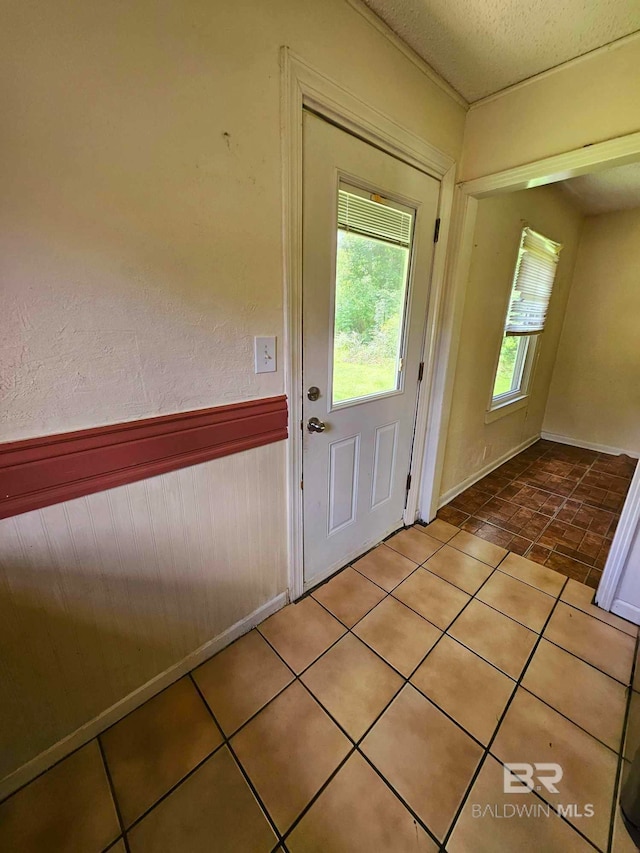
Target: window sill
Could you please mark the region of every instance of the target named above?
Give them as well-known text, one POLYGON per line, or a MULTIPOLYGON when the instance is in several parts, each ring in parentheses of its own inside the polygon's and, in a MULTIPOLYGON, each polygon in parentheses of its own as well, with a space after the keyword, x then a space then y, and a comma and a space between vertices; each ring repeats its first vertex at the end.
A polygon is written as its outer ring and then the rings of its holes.
POLYGON ((497 404, 485 413, 485 423, 490 423, 494 421, 524 408, 528 405, 529 395, 525 395, 497 404))

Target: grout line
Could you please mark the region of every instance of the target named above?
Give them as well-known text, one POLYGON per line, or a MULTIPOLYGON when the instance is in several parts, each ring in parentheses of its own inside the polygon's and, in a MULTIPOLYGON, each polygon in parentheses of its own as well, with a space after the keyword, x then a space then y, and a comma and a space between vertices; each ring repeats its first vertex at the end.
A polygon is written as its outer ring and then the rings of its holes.
MULTIPOLYGON (((281 656, 276 653, 280 660, 287 668, 290 672, 292 676, 291 680, 274 694, 271 698, 264 703, 259 710, 254 713, 235 729, 226 736, 223 731, 223 736, 226 740, 230 740, 234 737, 250 723, 262 710, 268 706, 284 692, 297 678, 296 673, 289 667, 281 656)), ((213 714, 213 712, 205 697, 193 676, 193 669, 189 674, 196 685, 196 689, 207 706, 208 711, 213 714)), ((260 635, 274 652, 276 651, 265 638, 260 635)), ((220 724, 215 722, 222 731, 220 724)))
MULTIPOLYGON (((539 633, 537 629, 533 628, 525 623, 506 613, 490 603, 478 597, 479 602, 499 614, 506 617, 517 624, 533 633, 539 633)), ((537 590, 545 595, 549 595, 541 590, 537 590)), ((537 589, 530 585, 529 589, 537 589)), ((513 576, 509 576, 514 580, 518 580, 517 578, 513 578, 513 576)), ((553 596, 548 596, 554 601, 553 596)), ((550 606, 553 610, 553 605, 550 606)))
MULTIPOLYGON (((343 758, 307 804, 303 808, 282 836, 284 842, 288 838, 328 787, 347 762, 356 752, 356 747, 351 740, 350 748, 345 757, 343 758)), ((323 706, 320 707, 325 710, 323 706)))
MULTIPOLYGON (((381 717, 387 710, 391 703, 395 699, 398 694, 406 685, 411 683, 411 686, 423 695, 430 703, 434 705, 453 722, 467 734, 479 743, 476 738, 464 729, 464 727, 436 704, 432 698, 426 696, 417 688, 410 681, 418 670, 433 651, 441 641, 445 635, 456 642, 459 642, 452 637, 447 633, 450 628, 474 599, 475 595, 469 597, 469 599, 461 609, 451 621, 444 630, 439 628, 435 626, 441 633, 437 640, 435 642, 428 650, 408 676, 405 676, 401 673, 399 673, 403 679, 405 683, 396 694, 393 698, 374 720, 359 740, 357 745, 361 745, 360 744, 373 728, 381 717)), ((487 583, 489 579, 493 574, 494 569, 484 582, 481 585, 478 590, 487 583)), ((497 667, 489 661, 485 661, 488 663, 504 675, 507 673, 504 673, 497 667)), ((387 665, 391 665, 385 659, 378 655, 387 665)), ((475 652, 472 653, 481 658, 482 660, 486 660, 479 655, 475 652)), ((421 614, 416 614, 423 619, 428 622, 421 614)), ((372 648, 368 644, 364 643, 368 648, 372 648)), ((391 667, 397 672, 398 672, 395 667, 391 667)), ((484 749, 484 745, 480 744, 483 749, 484 749)), ((375 652, 375 649, 371 649, 371 650, 375 652)))
POLYGON ((124 833, 123 833, 105 848, 103 849, 102 853, 110 853, 115 850, 116 847, 121 841, 126 850, 129 853, 129 848, 127 840, 125 837, 124 833))
MULTIPOLYGON (((587 611, 580 606, 566 599, 561 602, 583 615, 588 616, 605 625, 616 630, 620 633, 625 634, 630 638, 635 640, 639 632, 637 629, 634 635, 616 625, 606 621, 600 614, 593 614, 587 611)), ((638 629, 638 626, 623 617, 601 608, 592 601, 588 604, 603 613, 601 614, 607 614, 621 620, 627 624, 638 629)), ((576 580, 570 577, 569 580, 576 580)), ((580 583, 578 580, 576 583, 580 583)))
POLYGON ((95 738, 103 764, 109 787, 113 801, 120 829, 120 833, 125 847, 126 853, 130 852, 126 831, 114 785, 104 749, 99 735, 95 738))
MULTIPOLYGON (((492 736, 489 741, 467 788, 460 805, 454 816, 442 846, 445 848, 462 813, 477 779, 484 766, 489 755, 495 758, 491 750, 498 734, 526 673, 542 639, 543 634, 560 600, 560 595, 556 600, 541 630, 516 683, 515 687, 502 713, 492 736)), ((597 849, 596 845, 562 815, 557 816, 564 821, 593 847, 597 849)), ((531 792, 546 804, 546 802, 535 790, 531 792)), ((567 578, 560 593, 561 594, 569 579, 567 578)), ((502 763, 501 759, 495 759, 502 763)), ((550 804, 552 809, 554 804, 550 804)))
MULTIPOLYGON (((418 669, 437 645, 445 634, 456 642, 458 642, 455 638, 451 637, 447 632, 474 598, 476 598, 478 593, 493 575, 496 570, 498 570, 503 561, 506 558, 508 551, 496 567, 491 566, 491 572, 475 593, 471 596, 462 609, 458 613, 444 631, 437 626, 433 626, 442 632, 441 633, 437 640, 410 674, 409 676, 405 676, 401 673, 399 673, 403 681, 403 682, 399 688, 387 704, 377 716, 365 731, 363 735, 356 741, 356 749, 352 751, 333 773, 317 793, 315 797, 311 801, 284 835, 286 837, 291 833, 293 829, 315 802, 322 793, 328 786, 335 776, 353 753, 356 750, 360 754, 375 771, 378 775, 400 800, 424 829, 428 832, 431 837, 434 837, 433 834, 423 822, 404 801, 385 778, 369 760, 360 749, 361 744, 380 719, 386 712, 392 703, 393 703, 400 693, 407 685, 411 683, 410 680, 418 669)), ((486 756, 490 754, 490 749, 497 735, 497 733, 518 689, 521 685, 521 682, 535 654, 540 643, 545 629, 560 601, 560 597, 568 582, 567 578, 563 584, 562 588, 557 596, 548 596, 553 599, 553 604, 546 620, 540 632, 536 632, 532 631, 532 633, 537 633, 538 635, 537 639, 527 660, 518 680, 514 682, 514 686, 512 692, 498 723, 494 731, 494 733, 487 746, 485 747, 462 726, 444 711, 430 698, 425 696, 425 698, 439 710, 459 728, 473 740, 480 745, 484 752, 484 754, 480 761, 475 773, 467 790, 459 810, 456 814, 443 843, 441 844, 436 840, 440 847, 444 850, 444 846, 455 826, 461 812, 479 773, 486 760, 486 756)), ((371 608, 355 623, 351 627, 343 626, 346 628, 346 632, 335 642, 298 675, 295 677, 298 678, 302 675, 322 657, 341 639, 348 633, 353 633, 352 630, 367 615, 387 598, 391 596, 394 598, 393 594, 397 588, 416 572, 418 568, 424 568, 428 570, 428 565, 429 558, 421 564, 417 564, 415 568, 404 578, 390 590, 385 589, 376 584, 385 594, 383 598, 375 605, 371 608)), ((588 842, 590 846, 594 847, 595 845, 575 827, 570 823, 564 817, 560 816, 572 829, 580 835, 588 842)), ((328 715, 333 720, 337 723, 331 714, 327 710, 319 699, 313 695, 313 693, 301 682, 311 695, 313 698, 328 715)), ((421 614, 409 607, 410 610, 425 620, 428 624, 432 624, 421 614)), ((382 656, 377 653, 375 649, 371 649, 385 664, 390 665, 382 656)), ((325 607, 320 601, 316 602, 322 605, 326 612, 328 612, 334 618, 336 618, 327 607, 325 607)), ((361 572, 358 573, 371 582, 375 583, 372 579, 368 577, 361 572)), ((506 616, 508 618, 512 618, 505 614, 495 608, 491 608, 502 615, 506 616)), ((469 650, 484 661, 485 660, 482 656, 477 654, 477 651, 469 650)), ((489 661, 486 662, 502 673, 501 670, 489 661)), ((564 506, 568 498, 566 496, 563 504, 559 507, 558 511, 564 506)), ((564 717, 564 715, 551 706, 547 706, 558 713, 564 717)), ((564 718, 579 728, 582 728, 566 717, 564 718)), ((452 544, 449 542, 447 543, 441 543, 438 552, 444 544, 452 544)), ((348 734, 347 736, 352 743, 355 742, 348 734)), ((536 794, 542 802, 546 802, 543 798, 536 794)), ((413 684, 411 686, 424 696, 413 684)), ((528 585, 535 589, 538 589, 529 583, 528 585)), ((353 564, 351 567, 355 570, 358 571, 353 564)), ((511 619, 518 624, 523 624, 517 622, 517 620, 511 619)), ((453 584, 449 584, 454 587, 460 589, 453 584)), ((522 626, 530 630, 532 630, 527 626, 522 626)), ((444 578, 440 579, 448 583, 444 578)), ((339 573, 337 571, 332 577, 339 573)), ((338 727, 344 732, 341 726, 338 727)), ((552 516, 549 522, 550 523, 553 518, 552 516)), ((543 704, 547 704, 543 699, 543 704)), ((392 667, 396 673, 395 667, 392 667)), ((403 602, 399 601, 399 603, 404 604, 403 602)), ((314 590, 310 590, 311 594, 314 590)), ((356 638, 357 634, 353 634, 356 638)), ((362 642, 361 638, 357 638, 362 642)), ((278 655, 277 650, 274 650, 278 655)), ((539 590, 545 594, 544 591, 539 590)), ((586 476, 586 472, 583 476, 586 476)), ((516 533, 511 535, 517 535, 516 533)), ((519 580, 517 577, 515 580, 519 580)), ((365 642, 368 648, 370 648, 365 642)), ((596 669, 598 668, 594 667, 592 668, 596 669)))
MULTIPOLYGON (((306 666, 298 674, 294 673, 294 680, 301 680, 301 677, 307 672, 330 651, 343 639, 349 634, 351 634, 358 640, 364 644, 371 651, 384 663, 392 669, 397 674, 403 679, 406 677, 401 673, 392 665, 381 656, 377 651, 366 644, 358 635, 354 634, 350 628, 348 628, 341 623, 340 623, 342 627, 345 627, 345 632, 336 640, 332 643, 320 654, 315 658, 306 666)), ((286 664, 286 662, 276 647, 272 645, 270 641, 265 637, 264 638, 274 652, 280 659, 284 663, 286 664)), ((380 604, 391 595, 387 593, 384 598, 377 603, 380 604)), ((245 722, 234 734, 234 735, 250 721, 249 719, 246 724, 245 722)), ((251 719, 253 719, 261 711, 257 711, 251 719)), ((280 693, 285 689, 290 686, 292 682, 286 686, 280 693)), ((362 619, 355 623, 353 627, 358 624, 362 619)), ((266 703, 263 708, 273 700, 273 699, 266 703)), ((328 610, 326 611, 333 616, 328 610)), ((375 605, 373 609, 379 605, 375 605)))
POLYGON ((615 755, 619 756, 619 750, 617 750, 612 747, 564 713, 542 697, 535 693, 529 688, 522 684, 519 684, 518 687, 529 694, 563 718, 595 740, 615 755))
MULTIPOLYGON (((485 586, 506 557, 507 553, 505 555, 496 567, 495 566, 487 577, 480 585, 474 594, 466 594, 470 596, 469 599, 461 609, 442 632, 441 636, 438 639, 425 655, 409 676, 407 680, 408 681, 412 678, 425 661, 429 655, 436 647, 445 635, 454 640, 466 648, 469 648, 467 646, 448 633, 455 622, 461 617, 464 612, 476 598, 481 589, 485 586)), ((485 661, 489 663, 500 672, 510 678, 508 675, 501 670, 494 664, 489 661, 485 661)), ((483 660, 487 660, 473 650, 469 649, 471 651, 483 660)), ((434 704, 436 704, 432 699, 428 699, 434 704)), ((459 723, 455 723, 462 728, 459 723)))
MULTIPOLYGON (((545 636, 544 640, 591 667, 593 669, 610 678, 615 682, 626 688, 628 685, 609 673, 601 669, 590 661, 586 660, 570 650, 560 645, 559 643, 552 640, 547 636, 545 636)), ((625 635, 624 632, 618 632, 634 640, 636 639, 629 635, 625 635)), ((566 604, 566 602, 561 602, 559 603, 566 604)), ((584 615, 588 616, 588 614, 584 614, 584 615)))
MULTIPOLYGON (((263 638, 274 652, 278 656, 282 662, 286 664, 289 669, 293 672, 294 676, 294 680, 298 679, 308 671, 319 659, 323 657, 332 649, 349 633, 349 629, 336 619, 341 628, 344 628, 344 632, 335 640, 328 646, 316 657, 308 664, 302 668, 299 672, 296 672, 286 661, 282 655, 269 639, 269 638, 261 634, 263 638)), ((239 728, 242 728, 247 724, 245 723, 239 728)), ((334 619, 337 617, 333 617, 334 619)))
POLYGON ((403 805, 421 827, 427 834, 437 845, 440 850, 441 842, 433 832, 409 804, 395 789, 381 772, 362 750, 358 748, 357 751, 358 753, 374 771, 381 780, 392 793, 403 805))
POLYGON ((529 664, 536 652, 544 631, 548 624, 560 598, 558 598, 551 610, 542 629, 538 635, 538 639, 534 645, 522 670, 518 679, 515 680, 515 688, 502 713, 493 734, 485 748, 485 754, 481 759, 464 796, 460 806, 456 814, 445 839, 447 841, 463 809, 469 794, 483 766, 490 749, 504 720, 519 686, 528 668, 529 664))
MULTIPOLYGON (((593 564, 586 563, 576 558, 555 550, 555 548, 547 548, 547 546, 540 545, 539 541, 540 537, 544 534, 552 522, 556 520, 558 515, 566 505, 567 501, 569 501, 577 488, 582 484, 585 477, 589 474, 593 472, 593 466, 597 464, 603 455, 608 455, 599 453, 592 460, 576 483, 569 495, 560 495, 556 492, 552 492, 542 486, 522 482, 522 487, 527 486, 552 495, 562 498, 562 502, 549 519, 543 529, 540 531, 522 556, 526 556, 536 544, 550 551, 550 555, 554 553, 572 560, 585 567, 585 576, 582 582, 585 583, 592 572, 602 572, 602 569, 600 569, 593 564)), ((554 448, 550 447, 537 457, 519 474, 515 477, 511 477, 509 485, 513 485, 522 476, 528 471, 535 468, 537 464, 545 460, 545 458, 549 459, 550 454, 553 452, 554 448)), ((508 530, 493 522, 478 518, 482 524, 488 524, 493 527, 508 534, 512 537, 518 537, 528 539, 528 536, 523 536, 522 532, 516 533, 508 530)), ((465 521, 471 518, 476 518, 475 513, 484 506, 491 500, 498 497, 502 500, 507 500, 504 498, 500 498, 500 493, 505 487, 499 491, 490 495, 486 501, 478 507, 471 514, 464 510, 458 510, 469 517, 465 521)), ((601 510, 616 516, 616 511, 602 507, 594 507, 592 509, 601 510)), ((588 529, 576 528, 582 530, 584 535, 590 532, 588 529)), ((603 541, 607 541, 606 536, 602 536, 603 541)), ((552 569, 560 574, 565 574, 555 569, 552 569)), ((453 504, 452 500, 447 506, 453 504)), ((611 544, 611 540, 609 540, 609 549, 611 544)), ((532 509, 525 506, 524 509, 532 509)), ((521 452, 526 454, 526 450, 521 452)), ((581 501, 582 505, 586 502, 581 501)), ((514 459, 519 458, 516 455, 514 459)), ((552 568, 547 565, 546 568, 552 568)), ((532 510, 536 512, 537 510, 532 510)))
POLYGON ((628 692, 622 729, 622 733, 620 749, 618 755, 618 765, 614 785, 613 799, 611 812, 607 850, 612 852, 613 836, 618 804, 622 783, 622 774, 624 763, 624 752, 628 730, 631 704, 633 697, 633 686, 636 669, 638 665, 638 655, 640 639, 640 634, 636 639, 628 692))
POLYGON ((18 794, 32 783, 56 767, 64 761, 68 759, 98 738, 97 736, 93 738, 75 748, 54 762, 35 776, 22 784, 4 797, 0 799, 0 806, 1 806, 10 799, 18 794))
MULTIPOLYGON (((339 770, 353 753, 357 749, 358 753, 364 757, 368 763, 371 763, 360 749, 360 745, 398 696, 407 685, 410 684, 410 680, 421 665, 445 634, 445 632, 438 628, 442 632, 434 644, 427 652, 408 676, 401 673, 380 655, 376 650, 365 644, 374 654, 388 666, 390 666, 401 678, 402 682, 398 689, 393 695, 385 706, 380 711, 357 741, 354 741, 348 734, 347 736, 351 743, 355 743, 355 747, 324 783, 316 794, 301 813, 296 820, 283 836, 284 837, 288 836, 315 802, 318 798, 328 786, 339 770)), ((336 723, 335 719, 316 696, 311 692, 301 680, 300 676, 318 661, 338 642, 348 633, 352 633, 351 629, 347 629, 346 633, 341 636, 338 640, 329 647, 302 671, 296 677, 308 691, 312 697, 320 706, 325 713, 336 723)), ((386 779, 382 775, 376 768, 376 771, 394 794, 409 810, 425 831, 440 844, 429 828, 415 813, 405 802, 386 779)), ((478 743, 481 749, 485 749, 484 745, 482 744, 452 717, 428 697, 424 697, 433 705, 468 736, 478 743)), ((453 624, 460 614, 468 605, 473 598, 472 595, 462 609, 449 624, 447 629, 453 624)), ((483 583, 480 588, 484 585, 493 574, 495 570, 493 567, 491 573, 483 583)), ((361 642, 365 642, 355 634, 352 634, 361 642)), ((387 592, 385 598, 391 596, 391 592, 387 592)), ((281 657, 277 650, 272 646, 276 654, 281 657)), ((396 585, 395 590, 406 578, 396 585)), ((412 574, 421 566, 416 566, 412 574)), ((427 622, 420 614, 416 614, 427 622)), ((410 686, 417 690, 413 684, 410 686)), ((340 728, 345 734, 344 729, 340 728)), ((386 599, 383 598, 380 603, 386 599)), ((505 554, 504 559, 508 556, 505 554)))
MULTIPOLYGON (((410 674, 407 676, 400 674, 403 680, 402 684, 387 704, 379 713, 362 735, 356 742, 356 749, 375 770, 380 777, 400 800, 407 807, 414 817, 427 832, 434 838, 433 834, 429 828, 413 811, 393 787, 391 784, 369 760, 360 748, 362 743, 367 736, 386 712, 390 706, 396 699, 402 690, 409 684, 415 689, 428 701, 460 729, 477 744, 483 752, 483 755, 478 765, 478 767, 470 785, 467 790, 466 795, 463 801, 459 812, 454 816, 454 820, 450 827, 445 839, 445 844, 456 822, 473 785, 478 774, 484 762, 492 744, 495 739, 497 732, 516 693, 523 677, 537 649, 547 624, 560 599, 560 595, 563 590, 560 591, 559 595, 554 598, 554 602, 546 621, 540 632, 540 633, 531 631, 534 633, 539 633, 537 639, 527 660, 518 680, 510 679, 513 683, 513 688, 511 694, 494 732, 494 733, 487 746, 483 744, 469 732, 456 720, 447 713, 444 709, 440 708, 434 700, 426 695, 412 684, 410 680, 416 672, 435 648, 445 635, 456 642, 458 642, 455 638, 451 637, 447 632, 468 606, 482 588, 488 582, 495 572, 506 558, 507 554, 506 553, 504 558, 500 561, 496 567, 492 567, 492 571, 481 585, 473 596, 471 596, 465 605, 451 621, 445 630, 439 629, 441 633, 436 642, 427 652, 422 659, 410 674)), ((325 783, 312 801, 307 806, 296 822, 299 822, 315 801, 330 783, 338 771, 336 770, 325 783)), ((335 719, 327 710, 319 699, 311 694, 315 700, 319 703, 323 710, 329 715, 331 719, 335 719)), ((485 661, 508 678, 511 678, 496 667, 489 661, 485 661)), ((472 653, 484 661, 487 660, 476 652, 470 649, 472 653)), ((388 661, 385 661, 373 648, 372 650, 376 655, 388 665, 389 665, 388 661)), ((582 835, 572 824, 569 824, 573 830, 582 835)), ((292 831, 293 826, 284 834, 287 835, 292 831)), ((386 598, 393 594, 391 592, 387 592, 386 598)), ((313 663, 317 662, 323 655, 320 655, 313 663)), ((566 586, 567 581, 566 579, 562 587, 566 586)), ((419 567, 419 566, 411 573, 412 575, 419 567)), ((420 614, 415 614, 424 619, 420 614)), ((440 846, 440 842, 436 839, 437 842, 440 846)), ((444 849, 444 842, 441 848, 444 849)), ((351 633, 350 628, 347 633, 351 633)), ((396 589, 400 584, 393 588, 396 589)), ((538 798, 545 802, 541 797, 538 798)), ((505 616, 507 614, 500 614, 505 616)), ((511 620, 515 622, 517 620, 511 620)), ((551 709, 555 711, 557 709, 551 709)), ((404 581, 399 582, 403 583, 404 581)))
MULTIPOLYGON (((385 595, 362 615, 352 626, 349 626, 345 623, 322 602, 314 597, 314 601, 318 604, 333 618, 337 620, 342 627, 348 632, 366 617, 378 604, 382 603, 390 594, 378 587, 381 590, 385 592, 385 595)), ((377 583, 373 585, 377 587, 377 583)))
MULTIPOLYGON (((122 717, 108 726, 97 735, 86 742, 81 744, 57 760, 48 767, 12 791, 0 800, 0 806, 19 793, 28 786, 63 762, 70 758, 76 753, 87 746, 95 740, 97 741, 101 738, 109 731, 149 702, 153 700, 168 690, 181 680, 188 677, 190 678, 193 672, 203 666, 219 654, 234 645, 251 631, 248 631, 236 638, 226 646, 211 657, 191 670, 187 673, 179 676, 173 681, 151 696, 141 705, 134 708, 122 717)), ((212 756, 217 749, 215 749, 203 761, 212 756)), ((101 743, 98 744, 101 750, 101 743)), ((149 809, 144 814, 148 814, 149 809)), ((191 775, 192 771, 187 775, 191 775)), ((134 822, 137 823, 139 819, 134 822)))
MULTIPOLYGON (((494 733, 487 746, 481 743, 469 732, 445 711, 441 708, 429 697, 424 694, 412 684, 410 680, 429 655, 435 648, 445 634, 451 639, 458 643, 458 641, 447 633, 454 623, 461 615, 471 602, 477 596, 480 591, 493 575, 495 571, 500 570, 500 566, 507 555, 506 553, 504 558, 500 561, 496 567, 491 567, 491 572, 485 580, 480 586, 474 595, 470 596, 465 605, 452 620, 444 631, 437 626, 435 626, 441 633, 436 642, 427 652, 422 659, 414 669, 408 676, 405 676, 401 673, 399 673, 403 681, 402 684, 387 704, 370 724, 361 737, 355 742, 358 753, 362 755, 369 764, 371 763, 361 749, 361 744, 380 719, 386 712, 390 706, 396 699, 401 691, 409 684, 415 689, 428 701, 442 713, 476 743, 478 744, 483 751, 483 756, 480 761, 469 786, 468 787, 460 808, 454 817, 454 819, 445 838, 445 843, 453 830, 472 788, 479 773, 486 760, 486 756, 490 754, 491 747, 496 737, 501 724, 518 690, 531 662, 537 650, 542 638, 542 636, 558 604, 561 600, 561 596, 569 580, 565 579, 562 588, 557 596, 548 596, 553 600, 553 604, 544 624, 539 632, 532 631, 532 633, 537 634, 537 638, 518 680, 511 679, 513 682, 513 688, 511 694, 498 723, 494 731, 494 733)), ((422 827, 433 837, 433 833, 429 829, 418 817, 408 805, 404 801, 400 795, 395 791, 391 785, 378 770, 374 768, 379 776, 383 779, 386 784, 409 810, 419 822, 422 827)), ((330 783, 338 771, 336 770, 325 783, 317 794, 313 801, 309 803, 304 811, 299 817, 296 822, 297 823, 320 795, 330 783)), ((409 577, 416 572, 418 568, 427 568, 428 560, 420 566, 417 566, 407 577, 402 580, 390 591, 385 590, 385 598, 390 596, 394 597, 393 592, 409 577)), ((578 728, 582 728, 573 721, 568 718, 558 710, 549 705, 538 697, 535 697, 538 699, 558 714, 566 719, 578 728)), ((583 836, 582 832, 566 820, 561 816, 559 816, 576 832, 584 838, 588 842, 591 847, 596 846, 585 836, 583 836)), ((324 706, 320 700, 309 691, 315 700, 319 703, 322 708, 334 722, 337 722, 324 706)), ((389 666, 389 662, 387 661, 373 649, 372 650, 375 654, 389 666)), ((485 661, 488 663, 507 677, 510 677, 504 673, 497 667, 489 661, 485 661)), ((308 666, 313 666, 328 650, 328 649, 314 661, 308 666)), ((484 661, 487 660, 470 648, 472 653, 484 661)), ((428 620, 416 611, 412 611, 430 624, 428 620)), ((512 618, 498 610, 495 611, 508 618, 512 618)), ((542 802, 546 803, 546 801, 540 796, 537 793, 536 795, 542 802)), ((594 740, 601 742, 590 733, 586 732, 590 737, 594 737, 594 740)), ((284 834, 287 835, 292 831, 293 826, 284 834)), ((346 633, 352 633, 351 629, 348 628, 346 633)), ((511 619, 517 624, 521 624, 516 621, 518 620, 511 619)), ((330 613, 327 607, 323 609, 330 613)), ((612 749, 605 744, 602 744, 609 749, 612 749)), ((522 626, 530 630, 532 630, 526 626, 522 626)), ((299 674, 302 675, 306 669, 299 674)), ((377 603, 382 603, 383 599, 377 603)), ((353 627, 358 624, 356 622, 353 627)), ((346 634, 342 634, 343 638, 346 634)), ((396 672, 395 667, 392 667, 396 672)), ((441 848, 444 849, 444 844, 441 848)), ((330 647, 331 649, 335 643, 330 647)), ((352 738, 349 739, 353 742, 352 738)), ((527 688, 521 688, 524 690, 527 688)), ((536 589, 536 587, 531 588, 536 589)))
POLYGON ((129 825, 126 830, 126 833, 130 833, 132 829, 142 822, 156 807, 166 799, 179 787, 198 771, 202 766, 220 750, 225 746, 224 741, 206 755, 192 768, 174 784, 161 796, 129 825))
MULTIPOLYGON (((370 764, 392 792, 411 813, 428 835, 437 841, 432 832, 424 822, 408 805, 378 770, 374 767, 360 748, 361 744, 390 706, 409 683, 408 678, 393 667, 391 667, 400 677, 402 682, 386 704, 380 711, 360 737, 356 740, 347 735, 353 747, 347 755, 330 775, 282 837, 286 839, 315 803, 345 764, 356 752, 370 764)), ((305 684, 301 682, 310 694, 314 701, 318 703, 323 711, 335 722, 334 718, 322 703, 320 699, 313 694, 305 684)), ((374 650, 367 646, 386 666, 392 666, 374 650)), ((323 658, 324 652, 314 663, 323 658)))
POLYGON ((237 766, 244 778, 253 795, 271 826, 277 838, 277 842, 274 849, 276 850, 282 840, 282 836, 274 820, 267 809, 265 804, 256 789, 247 772, 243 766, 230 742, 230 738, 226 736, 214 713, 206 701, 197 683, 190 672, 189 677, 197 692, 209 713, 214 723, 219 730, 223 741, 218 749, 226 746, 237 766))

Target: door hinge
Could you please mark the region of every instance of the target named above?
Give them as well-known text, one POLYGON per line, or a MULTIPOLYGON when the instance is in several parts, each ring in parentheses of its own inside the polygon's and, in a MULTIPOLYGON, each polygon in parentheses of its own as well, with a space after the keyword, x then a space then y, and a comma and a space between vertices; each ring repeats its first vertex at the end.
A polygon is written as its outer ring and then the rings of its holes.
POLYGON ((418 378, 418 382, 421 382, 423 378, 424 370, 424 362, 421 362, 419 366, 418 378))
POLYGON ((441 220, 440 218, 437 218, 435 222, 433 243, 438 243, 441 220))
POLYGON ((303 481, 301 478, 300 485, 301 490, 303 490, 303 481))
POLYGON ((410 490, 412 478, 411 474, 408 474, 406 484, 406 491, 408 492, 410 490))

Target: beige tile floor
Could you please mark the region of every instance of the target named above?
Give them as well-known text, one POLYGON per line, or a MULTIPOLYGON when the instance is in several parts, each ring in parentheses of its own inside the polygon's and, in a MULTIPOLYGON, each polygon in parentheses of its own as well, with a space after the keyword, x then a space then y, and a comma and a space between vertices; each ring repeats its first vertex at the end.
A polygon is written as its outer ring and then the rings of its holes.
POLYGON ((620 783, 640 742, 640 668, 637 664, 637 627, 594 606, 592 589, 439 520, 399 532, 296 604, 288 606, 0 804, 0 849, 19 853, 73 851, 80 853, 172 853, 302 851, 542 851, 594 851, 626 853, 635 849, 622 825, 617 804, 620 783), (559 763, 564 774, 553 791, 538 783, 535 791, 504 792, 504 763, 559 763), (577 808, 558 817, 557 806, 577 808), (581 814, 588 803, 594 809, 591 818, 581 814))

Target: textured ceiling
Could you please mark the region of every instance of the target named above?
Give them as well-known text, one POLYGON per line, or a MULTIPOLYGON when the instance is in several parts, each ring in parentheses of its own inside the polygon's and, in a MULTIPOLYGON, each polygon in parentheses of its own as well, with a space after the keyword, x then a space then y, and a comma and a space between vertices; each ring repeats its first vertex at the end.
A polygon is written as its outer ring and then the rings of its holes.
POLYGON ((368 6, 467 100, 472 102, 634 32, 640 30, 640 2, 635 0, 485 0, 365 0, 368 6))
POLYGON ((560 183, 561 187, 568 193, 578 207, 585 213, 590 215, 640 207, 640 162, 627 165, 570 179, 560 183))

